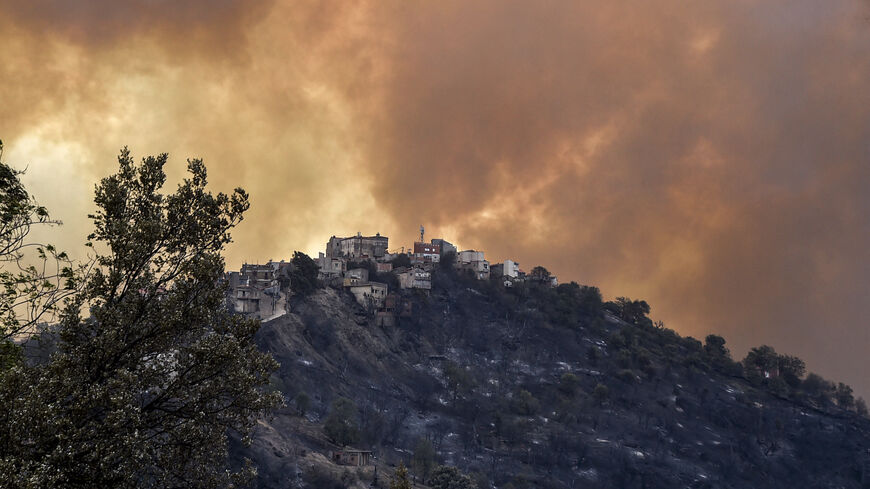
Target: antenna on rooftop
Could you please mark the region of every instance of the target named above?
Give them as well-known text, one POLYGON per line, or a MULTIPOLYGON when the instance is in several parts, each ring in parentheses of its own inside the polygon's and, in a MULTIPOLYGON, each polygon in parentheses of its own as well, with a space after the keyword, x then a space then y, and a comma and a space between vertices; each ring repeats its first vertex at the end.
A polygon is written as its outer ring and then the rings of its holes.
POLYGON ((424 234, 425 230, 424 231, 424 227, 421 223, 420 230, 420 242, 425 242, 424 238, 424 234))

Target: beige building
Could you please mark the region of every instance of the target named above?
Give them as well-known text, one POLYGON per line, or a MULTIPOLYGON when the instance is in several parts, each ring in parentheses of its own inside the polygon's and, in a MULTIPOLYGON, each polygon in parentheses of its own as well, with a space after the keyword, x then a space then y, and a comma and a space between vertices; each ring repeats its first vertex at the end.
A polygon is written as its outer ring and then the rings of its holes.
POLYGON ((289 264, 285 262, 270 262, 264 265, 254 264, 244 264, 239 272, 231 272, 226 275, 229 285, 227 295, 229 306, 234 312, 251 316, 260 319, 268 319, 283 311, 285 302, 278 279, 280 275, 289 264))
POLYGON ((431 290, 431 272, 430 272, 418 267, 406 269, 396 274, 399 280, 400 288, 405 289, 416 289, 431 290))
POLYGON ((386 284, 375 282, 367 282, 350 285, 348 288, 360 305, 369 309, 378 309, 382 307, 387 296, 388 288, 386 284))
POLYGON ((364 268, 355 268, 345 272, 343 284, 345 287, 361 283, 365 283, 369 281, 369 271, 364 268))
POLYGON ((319 274, 318 277, 321 280, 328 280, 342 277, 346 269, 346 260, 339 257, 330 257, 321 252, 318 257, 319 274))
POLYGON ((484 259, 484 251, 469 250, 465 250, 457 253, 456 269, 471 270, 479 280, 487 280, 490 276, 489 262, 484 259))
POLYGON ((329 453, 331 460, 338 465, 353 466, 361 466, 372 465, 372 451, 359 450, 348 448, 336 450, 329 453))
POLYGON ((353 237, 340 237, 332 236, 327 244, 326 251, 326 257, 339 257, 356 260, 367 258, 374 260, 382 259, 386 254, 388 246, 388 238, 377 233, 375 236, 364 236, 360 233, 353 237))

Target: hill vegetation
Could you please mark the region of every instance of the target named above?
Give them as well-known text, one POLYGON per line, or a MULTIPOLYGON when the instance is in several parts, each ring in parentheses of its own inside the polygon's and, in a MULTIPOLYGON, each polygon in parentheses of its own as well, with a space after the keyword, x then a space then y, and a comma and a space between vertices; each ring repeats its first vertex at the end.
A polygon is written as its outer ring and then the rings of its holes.
MULTIPOLYGON (((476 487, 683 487, 859 487, 866 478, 870 429, 863 400, 854 399, 850 389, 805 372, 804 362, 765 345, 754 349, 741 361, 732 360, 724 338, 711 334, 702 341, 682 336, 649 318, 650 305, 623 297, 606 303, 597 288, 570 283, 553 288, 535 280, 505 288, 499 280, 482 281, 451 268, 448 261, 434 273, 432 295, 406 292, 414 313, 392 326, 380 326, 341 289, 323 288, 291 302, 291 313, 264 324, 256 340, 281 363, 272 384, 289 398, 307 399, 305 411, 289 407, 257 431, 251 452, 241 451, 259 461, 261 487, 282 487, 299 474, 297 483, 305 486, 306 474, 323 470, 313 454, 325 453, 344 441, 376 453, 383 488, 395 466, 404 461, 414 479, 442 487, 435 476, 452 467, 476 487), (338 439, 330 426, 339 412, 343 423, 358 428, 353 438, 338 439)), ((372 473, 346 474, 336 487, 372 484, 372 473)))

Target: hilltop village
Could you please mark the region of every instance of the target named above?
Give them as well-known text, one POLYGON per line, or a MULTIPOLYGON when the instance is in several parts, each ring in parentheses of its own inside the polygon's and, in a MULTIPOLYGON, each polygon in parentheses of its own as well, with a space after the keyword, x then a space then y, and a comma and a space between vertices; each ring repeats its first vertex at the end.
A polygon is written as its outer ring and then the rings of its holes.
MULTIPOLYGON (((529 275, 519 268, 519 262, 509 259, 493 264, 484 258, 484 250, 458 250, 456 246, 441 238, 424 241, 424 231, 421 226, 420 241, 415 242, 412 250, 389 252, 389 238, 378 233, 373 236, 364 236, 360 233, 350 237, 332 236, 326 244, 325 252, 320 252, 315 262, 318 268, 318 279, 329 287, 347 289, 360 305, 376 316, 378 324, 393 324, 396 317, 410 314, 410 302, 402 299, 413 291, 428 294, 432 286, 432 276, 442 262, 450 262, 455 269, 464 271, 480 280, 497 279, 507 288, 528 280, 548 283, 554 287, 558 284, 557 277, 538 266, 529 275)), ((287 312, 287 301, 293 289, 290 273, 294 266, 291 261, 269 261, 264 264, 244 264, 238 272, 227 273, 229 306, 233 311, 263 320, 273 319, 287 312)))

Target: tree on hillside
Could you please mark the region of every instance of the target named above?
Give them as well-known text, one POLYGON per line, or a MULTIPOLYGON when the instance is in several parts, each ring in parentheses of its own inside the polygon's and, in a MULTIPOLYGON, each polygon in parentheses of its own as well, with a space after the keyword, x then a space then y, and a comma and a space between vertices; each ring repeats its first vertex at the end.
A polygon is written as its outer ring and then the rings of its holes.
POLYGON ((617 297, 612 304, 618 316, 624 321, 630 324, 639 325, 652 325, 651 320, 647 317, 651 310, 650 306, 646 301, 640 300, 635 300, 625 297, 617 297))
POLYGON ((227 435, 230 430, 246 438, 259 415, 280 402, 280 395, 262 390, 277 365, 271 356, 258 351, 252 339, 260 323, 230 314, 224 306, 225 286, 220 283, 225 268, 221 253, 248 206, 247 194, 238 188, 232 195, 208 193, 205 167, 200 160, 188 161, 189 175, 172 194, 163 194, 165 154, 135 163, 126 148, 120 154, 118 172, 102 180, 96 188, 93 243, 96 262, 81 291, 72 296, 60 317, 58 349, 46 364, 11 368, 0 382, 0 419, 20 421, 3 424, 0 433, 0 487, 228 487, 253 476, 252 466, 235 473, 227 469, 227 435))
POLYGON ((318 278, 319 267, 315 261, 307 255, 299 251, 294 251, 291 261, 291 269, 289 273, 290 282, 290 286, 292 290, 304 296, 310 294, 320 286, 318 278))
POLYGON ((777 366, 779 374, 788 386, 794 389, 799 386, 806 370, 805 362, 801 359, 795 356, 789 355, 780 355, 777 359, 777 366))
POLYGON ((412 489, 411 482, 409 478, 407 469, 404 464, 404 462, 400 462, 399 466, 395 470, 394 475, 393 475, 389 484, 389 489, 412 489))
POLYGON ((457 467, 442 465, 434 469, 429 479, 428 484, 434 489, 474 489, 475 485, 471 478, 461 473, 457 467))
POLYGON ((332 402, 330 412, 324 423, 324 431, 326 435, 330 440, 339 445, 344 446, 353 444, 359 442, 360 432, 358 421, 358 411, 357 407, 353 401, 344 397, 339 397, 332 402))
POLYGON ((851 409, 854 405, 855 399, 854 401, 853 391, 851 387, 843 383, 838 383, 835 394, 835 398, 838 406, 845 409, 851 409))
POLYGON ((549 283, 551 278, 551 274, 545 267, 541 266, 535 266, 530 272, 529 276, 532 281, 544 283, 549 283))
POLYGON ((766 344, 762 346, 750 349, 743 361, 747 377, 751 381, 757 384, 762 382, 764 379, 774 375, 777 373, 776 369, 778 365, 778 356, 774 349, 766 344))
POLYGON ((866 402, 863 398, 860 397, 855 400, 855 410, 857 414, 864 417, 868 417, 868 410, 866 402))
POLYGON ((456 264, 457 256, 456 252, 451 250, 441 256, 438 265, 439 269, 445 271, 449 272, 454 270, 456 264))
POLYGON ((449 392, 454 403, 459 396, 463 395, 470 391, 474 384, 474 382, 468 371, 453 362, 447 362, 444 368, 444 374, 449 392))
POLYGON ((424 482, 428 480, 437 463, 437 454, 431 442, 428 439, 420 438, 415 447, 412 460, 412 465, 416 474, 421 477, 424 482))
POLYGON ((817 401, 817 402, 826 403, 830 401, 829 397, 836 387, 833 383, 827 380, 815 373, 809 373, 801 383, 801 387, 806 394, 817 401))
POLYGON ((724 338, 718 335, 710 334, 705 339, 704 349, 708 355, 714 358, 730 358, 730 352, 725 346, 726 342, 724 338))
POLYGON ((603 384, 598 383, 593 391, 593 397, 600 407, 603 403, 607 401, 609 397, 609 390, 607 386, 603 384))

